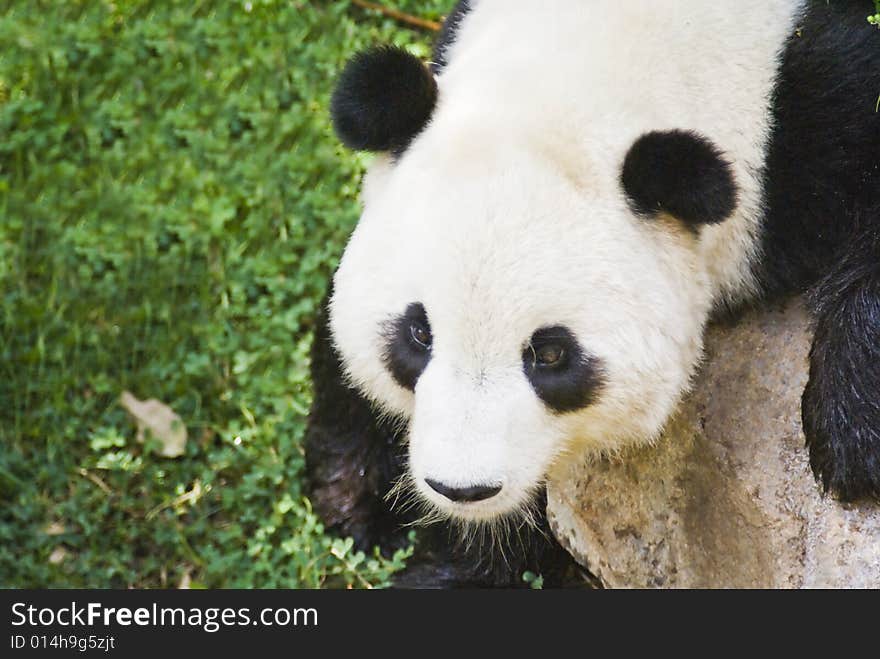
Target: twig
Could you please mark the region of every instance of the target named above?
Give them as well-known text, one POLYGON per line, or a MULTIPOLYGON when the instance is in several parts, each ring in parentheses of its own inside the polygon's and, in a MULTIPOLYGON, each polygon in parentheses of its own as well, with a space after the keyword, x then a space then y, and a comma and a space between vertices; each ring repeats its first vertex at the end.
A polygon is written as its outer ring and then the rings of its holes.
POLYGON ((78 471, 79 475, 87 479, 96 485, 106 494, 112 494, 111 488, 99 477, 93 474, 84 468, 80 468, 78 471))
POLYGON ((389 8, 382 5, 364 0, 351 0, 353 4, 365 9, 369 9, 377 11, 388 17, 418 28, 431 31, 438 31, 441 27, 440 23, 408 14, 395 9, 389 8))
POLYGON ((180 506, 185 503, 195 504, 203 494, 203 489, 200 480, 196 479, 191 490, 184 493, 169 501, 159 504, 146 513, 145 519, 150 520, 156 517, 159 513, 168 508, 180 506))

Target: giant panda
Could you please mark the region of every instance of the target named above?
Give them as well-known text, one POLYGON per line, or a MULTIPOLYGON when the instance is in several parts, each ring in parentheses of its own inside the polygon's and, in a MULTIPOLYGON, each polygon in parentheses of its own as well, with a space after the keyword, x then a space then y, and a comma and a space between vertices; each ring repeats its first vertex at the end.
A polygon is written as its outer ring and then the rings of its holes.
POLYGON ((330 107, 337 134, 349 148, 377 153, 362 186, 363 214, 346 247, 317 325, 312 364, 315 396, 305 445, 312 500, 332 531, 353 536, 360 546, 404 544, 407 523, 428 523, 397 586, 520 586, 526 570, 543 575, 545 587, 566 585, 584 578, 548 532, 542 491, 546 477, 574 456, 607 455, 655 439, 691 382, 701 358, 703 330, 713 315, 794 294, 806 294, 816 325, 801 413, 811 465, 820 487, 844 501, 880 497, 880 30, 868 24, 872 0, 742 0, 735 4, 694 0, 624 3, 614 0, 464 0, 451 10, 430 64, 401 49, 381 46, 355 56, 342 72, 330 107))

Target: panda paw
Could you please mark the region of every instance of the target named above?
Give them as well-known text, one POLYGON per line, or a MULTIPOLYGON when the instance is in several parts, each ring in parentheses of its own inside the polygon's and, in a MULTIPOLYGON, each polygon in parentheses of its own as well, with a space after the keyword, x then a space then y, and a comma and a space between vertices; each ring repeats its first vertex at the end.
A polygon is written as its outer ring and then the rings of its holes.
MULTIPOLYGON (((828 430, 820 427, 820 422, 811 430, 805 430, 810 457, 810 464, 815 477, 821 484, 825 492, 829 492, 842 502, 851 502, 866 499, 880 500, 880 449, 874 446, 867 446, 864 440, 857 431, 850 435, 846 429, 828 430)), ((872 443, 880 443, 880 439, 874 431, 872 443)))
POLYGON ((814 344, 811 359, 810 377, 802 398, 802 418, 812 471, 826 492, 845 502, 867 499, 880 500, 880 364, 850 359, 828 359, 835 353, 826 346, 814 344))

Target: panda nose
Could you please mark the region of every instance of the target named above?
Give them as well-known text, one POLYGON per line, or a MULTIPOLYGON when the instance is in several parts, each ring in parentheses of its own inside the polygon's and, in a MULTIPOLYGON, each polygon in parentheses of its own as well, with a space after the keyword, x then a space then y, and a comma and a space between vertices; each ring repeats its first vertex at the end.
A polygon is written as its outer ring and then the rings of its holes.
POLYGON ((480 485, 465 487, 451 487, 437 481, 430 479, 425 479, 425 482, 435 491, 454 502, 461 503, 466 503, 482 501, 490 498, 498 494, 502 490, 502 485, 480 485))

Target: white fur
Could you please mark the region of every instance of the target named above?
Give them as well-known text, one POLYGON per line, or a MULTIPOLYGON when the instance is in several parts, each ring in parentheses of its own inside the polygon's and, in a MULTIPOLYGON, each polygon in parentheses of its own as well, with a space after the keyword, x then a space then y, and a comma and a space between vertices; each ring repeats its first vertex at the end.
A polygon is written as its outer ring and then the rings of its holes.
POLYGON ((477 0, 449 52, 450 64, 439 79, 440 99, 433 121, 397 164, 380 157, 364 184, 364 212, 336 274, 330 326, 350 379, 385 411, 409 420, 410 469, 417 490, 444 514, 470 520, 486 520, 521 508, 559 456, 570 449, 612 452, 628 444, 655 438, 683 393, 701 356, 703 327, 713 304, 750 295, 754 285, 750 271, 760 219, 760 171, 769 130, 769 105, 780 52, 801 4, 793 0, 741 0, 736 6, 703 0, 657 0, 647 3, 623 3, 618 0, 477 0), (651 222, 633 216, 619 187, 620 168, 628 148, 644 132, 674 128, 694 130, 714 141, 732 163, 740 193, 736 216, 694 237, 670 217, 651 222), (537 397, 523 373, 521 353, 535 329, 564 324, 606 367, 607 383, 594 405, 564 416, 550 413, 537 397), (382 325, 415 301, 425 304, 434 337, 432 357, 413 394, 396 384, 382 361, 382 325), (455 505, 425 485, 426 477, 454 486, 502 483, 501 494, 484 502, 455 505))

